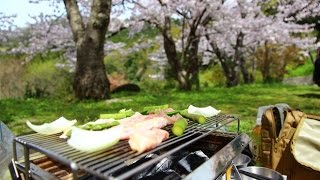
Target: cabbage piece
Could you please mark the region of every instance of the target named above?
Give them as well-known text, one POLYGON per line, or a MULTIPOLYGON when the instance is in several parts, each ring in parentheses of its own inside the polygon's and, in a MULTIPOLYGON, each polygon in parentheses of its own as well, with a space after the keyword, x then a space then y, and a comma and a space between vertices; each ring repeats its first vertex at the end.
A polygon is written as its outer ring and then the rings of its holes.
POLYGON ((202 115, 206 117, 209 117, 214 116, 221 112, 221 110, 218 110, 212 107, 213 106, 201 107, 203 108, 196 107, 192 105, 191 104, 188 108, 188 113, 193 114, 202 115))
POLYGON ((113 128, 100 131, 91 131, 85 130, 75 127, 72 128, 72 133, 70 139, 67 141, 70 146, 80 151, 91 152, 97 151, 108 148, 114 145, 119 142, 121 130, 120 128, 113 128))
POLYGON ((50 135, 62 132, 67 129, 74 125, 77 121, 78 120, 71 120, 73 121, 68 120, 63 117, 60 117, 60 118, 50 123, 45 123, 41 125, 35 125, 31 123, 31 122, 27 120, 26 123, 32 130, 41 134, 50 135))

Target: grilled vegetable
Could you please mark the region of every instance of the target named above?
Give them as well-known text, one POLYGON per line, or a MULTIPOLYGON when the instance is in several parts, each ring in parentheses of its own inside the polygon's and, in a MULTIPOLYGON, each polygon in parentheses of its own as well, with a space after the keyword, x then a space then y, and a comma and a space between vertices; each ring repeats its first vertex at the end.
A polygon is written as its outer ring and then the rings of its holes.
POLYGON ((100 124, 92 125, 94 126, 90 129, 95 131, 97 130, 101 130, 105 129, 110 128, 112 127, 121 124, 117 121, 112 121, 112 122, 100 124))
POLYGON ((169 116, 172 116, 177 114, 181 111, 173 110, 175 111, 173 111, 165 113, 169 116))
POLYGON ((97 131, 107 129, 120 124, 119 122, 115 120, 106 121, 102 121, 100 120, 102 119, 98 120, 94 122, 89 122, 79 127, 82 129, 86 130, 90 130, 97 131))
POLYGON ((132 116, 135 112, 131 109, 127 110, 125 109, 120 110, 118 113, 104 114, 100 114, 100 119, 121 119, 132 116))
POLYGON ((167 104, 163 104, 165 105, 153 106, 148 106, 143 108, 142 114, 156 113, 162 110, 169 108, 169 105, 167 104))
POLYGON ((181 111, 180 110, 180 114, 184 117, 189 119, 200 124, 204 124, 206 120, 205 116, 201 115, 193 114, 188 113, 188 110, 186 109, 181 111))
POLYGON ((110 118, 115 119, 121 119, 126 118, 126 114, 118 113, 115 113, 111 114, 100 114, 100 117, 98 118, 103 119, 112 119, 110 118))
POLYGON ((187 120, 185 118, 181 118, 175 122, 172 128, 172 130, 173 134, 177 136, 181 136, 184 132, 188 124, 187 120))
POLYGON ((127 110, 128 109, 122 109, 118 112, 121 114, 125 114, 127 116, 125 117, 130 117, 136 113, 131 109, 127 110))

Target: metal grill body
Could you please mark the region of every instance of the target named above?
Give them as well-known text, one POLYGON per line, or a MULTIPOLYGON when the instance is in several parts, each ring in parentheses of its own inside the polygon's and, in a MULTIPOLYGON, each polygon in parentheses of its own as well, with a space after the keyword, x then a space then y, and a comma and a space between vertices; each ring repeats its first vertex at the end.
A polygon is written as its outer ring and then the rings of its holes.
MULTIPOLYGON (((33 176, 32 171, 40 171, 30 163, 30 151, 42 154, 70 168, 73 175, 73 179, 77 179, 79 175, 79 172, 86 173, 98 178, 105 179, 126 179, 169 156, 211 134, 218 131, 223 127, 232 122, 237 121, 238 123, 238 132, 239 130, 239 119, 233 116, 219 115, 208 118, 205 124, 201 125, 197 123, 190 121, 188 126, 183 136, 178 137, 174 136, 171 132, 172 125, 163 128, 169 132, 170 132, 170 137, 155 148, 147 152, 138 155, 135 151, 132 151, 127 141, 121 141, 117 144, 107 149, 90 153, 78 151, 68 145, 65 139, 60 139, 58 134, 52 135, 32 134, 16 137, 13 143, 15 150, 18 143, 24 147, 24 158, 22 161, 17 159, 16 153, 14 153, 14 157, 15 163, 24 174, 26 179, 29 179, 33 176), (155 158, 151 159, 136 167, 128 168, 137 161, 145 157, 149 154, 160 151, 164 152, 155 158)), ((45 176, 51 177, 50 174, 42 173, 45 176)))

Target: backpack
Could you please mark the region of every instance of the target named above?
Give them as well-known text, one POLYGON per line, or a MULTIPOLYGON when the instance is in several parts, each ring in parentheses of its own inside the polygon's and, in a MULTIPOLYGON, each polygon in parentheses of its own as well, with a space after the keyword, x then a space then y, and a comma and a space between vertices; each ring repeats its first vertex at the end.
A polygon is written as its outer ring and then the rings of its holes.
POLYGON ((261 145, 260 160, 263 166, 273 169, 277 169, 276 168, 286 148, 290 142, 295 132, 297 126, 302 118, 307 116, 302 111, 289 108, 285 108, 280 111, 275 107, 270 107, 263 113, 261 121, 261 145))

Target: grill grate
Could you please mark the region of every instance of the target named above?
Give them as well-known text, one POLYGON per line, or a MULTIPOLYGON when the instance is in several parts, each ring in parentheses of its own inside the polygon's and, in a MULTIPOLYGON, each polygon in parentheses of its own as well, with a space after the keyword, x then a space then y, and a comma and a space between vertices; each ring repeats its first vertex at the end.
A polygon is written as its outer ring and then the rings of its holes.
MULTIPOLYGON (((53 159, 61 163, 71 167, 74 171, 83 170, 97 177, 105 179, 111 178, 124 179, 129 177, 160 161, 164 158, 191 144, 226 125, 234 121, 238 121, 238 129, 239 127, 239 119, 233 116, 217 115, 207 119, 206 123, 202 125, 189 121, 189 124, 183 136, 178 137, 174 136, 171 132, 172 125, 163 128, 169 132, 170 132, 170 138, 163 142, 157 147, 145 153, 139 154, 131 150, 131 149, 127 141, 122 141, 108 149, 90 153, 78 151, 69 146, 65 140, 58 138, 60 134, 50 135, 42 135, 37 133, 16 137, 15 141, 25 146, 26 153, 25 156, 29 153, 29 149, 32 149, 44 154, 53 159), (136 161, 151 153, 157 152, 158 151, 164 151, 164 153, 159 156, 144 163, 137 167, 127 170, 123 173, 119 174, 118 172, 132 164, 136 161)), ((28 168, 29 157, 25 157, 26 166, 24 167, 28 168)), ((27 174, 30 169, 26 169, 27 174)), ((76 173, 73 174, 76 178, 76 173)))

